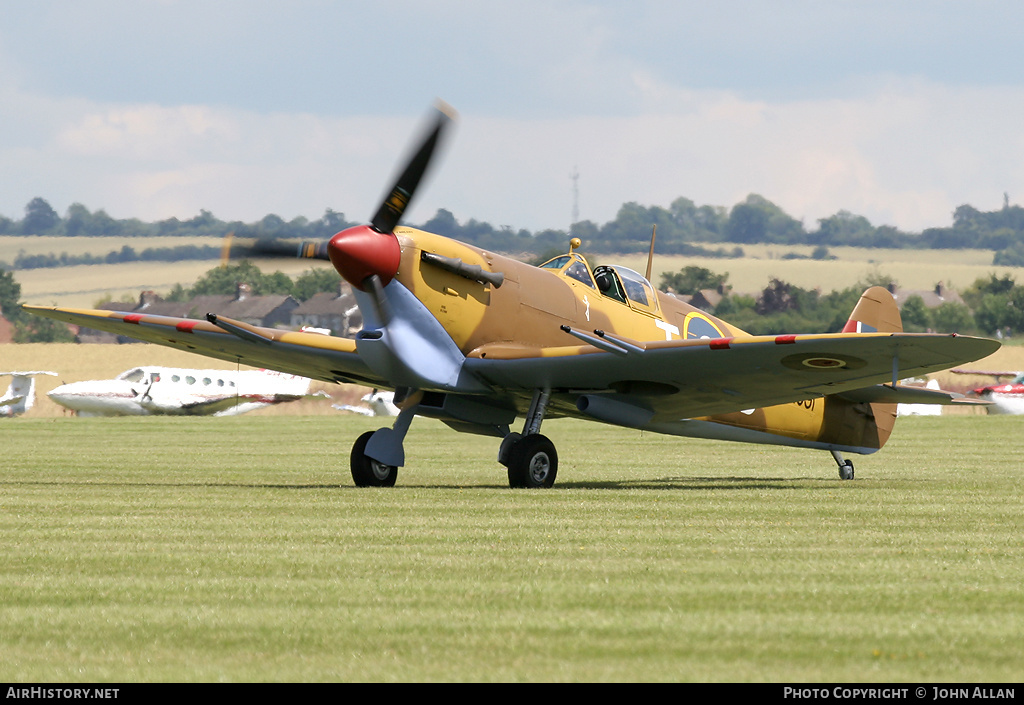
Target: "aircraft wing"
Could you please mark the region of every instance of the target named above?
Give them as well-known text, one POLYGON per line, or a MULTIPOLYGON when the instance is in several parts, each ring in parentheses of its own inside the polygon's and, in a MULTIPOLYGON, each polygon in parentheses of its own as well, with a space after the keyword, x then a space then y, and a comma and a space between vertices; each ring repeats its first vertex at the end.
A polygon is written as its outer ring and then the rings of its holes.
POLYGON ((350 405, 340 405, 336 404, 332 407, 340 410, 350 412, 365 416, 373 416, 375 415, 372 409, 350 405))
POLYGON ((3 407, 16 404, 24 399, 26 395, 17 395, 10 397, 6 397, 0 400, 0 407, 3 407))
MULTIPOLYGON (((895 383, 899 379, 943 369, 990 354, 1000 347, 997 341, 953 335, 894 333, 846 333, 811 335, 741 336, 731 338, 639 343, 604 334, 563 330, 587 344, 541 349, 499 344, 484 346, 470 354, 468 369, 497 388, 548 388, 557 393, 552 409, 566 415, 595 417, 621 423, 675 420, 770 406, 834 394, 855 395, 857 391, 895 383)), ((915 393, 897 390, 858 393, 867 401, 907 400, 915 393)), ((932 395, 932 404, 941 397, 932 395)))
POLYGON ((1014 377, 1022 374, 1021 371, 989 371, 965 369, 953 369, 949 371, 956 374, 999 377, 1014 377))
MULTIPOLYGON (((954 335, 895 333, 851 333, 737 337, 716 339, 635 342, 596 331, 592 334, 563 327, 564 332, 576 337, 581 344, 541 348, 505 343, 488 344, 468 353, 464 369, 493 390, 495 397, 522 399, 540 387, 553 390, 552 414, 602 418, 627 425, 635 418, 646 421, 675 420, 789 403, 832 394, 847 394, 985 357, 1000 347, 998 341, 954 335)), ((354 340, 309 333, 273 330, 213 316, 207 321, 119 312, 26 306, 32 313, 222 359, 328 381, 354 382, 376 387, 390 387, 389 381, 374 373, 359 356, 354 340)), ((866 401, 906 400, 902 392, 877 390, 858 393, 866 401)))
POLYGON ((217 323, 195 319, 145 315, 123 312, 31 306, 23 306, 31 313, 82 326, 114 333, 215 358, 262 368, 267 368, 329 382, 350 382, 374 386, 386 386, 386 381, 376 377, 360 359, 353 340, 314 333, 296 332, 257 327, 222 317, 212 317, 217 323))
POLYGON ((253 404, 275 404, 299 400, 306 397, 302 395, 280 394, 261 395, 250 395, 227 396, 190 401, 173 407, 175 413, 181 413, 187 415, 214 415, 223 413, 239 406, 253 404))

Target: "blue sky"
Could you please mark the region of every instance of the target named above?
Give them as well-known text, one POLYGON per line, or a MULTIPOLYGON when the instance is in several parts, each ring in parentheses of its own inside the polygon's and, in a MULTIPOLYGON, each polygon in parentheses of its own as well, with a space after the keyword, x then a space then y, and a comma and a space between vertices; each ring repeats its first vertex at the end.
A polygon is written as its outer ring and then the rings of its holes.
POLYGON ((535 1, 381 0, 377 2, 164 0, 0 0, 0 214, 20 218, 29 199, 42 195, 62 214, 74 201, 121 218, 188 218, 206 208, 222 219, 256 220, 269 213, 317 218, 329 207, 357 220, 369 219, 433 100, 443 98, 460 113, 452 141, 406 220, 421 223, 443 206, 459 217, 532 230, 568 227, 574 204, 572 172, 579 171, 579 217, 604 223, 626 202, 667 206, 678 196, 726 208, 757 192, 811 226, 842 208, 909 231, 949 224, 952 211, 964 202, 989 211, 1024 194, 1024 54, 1019 37, 1024 21, 1024 4, 1011 2, 786 2, 535 1))

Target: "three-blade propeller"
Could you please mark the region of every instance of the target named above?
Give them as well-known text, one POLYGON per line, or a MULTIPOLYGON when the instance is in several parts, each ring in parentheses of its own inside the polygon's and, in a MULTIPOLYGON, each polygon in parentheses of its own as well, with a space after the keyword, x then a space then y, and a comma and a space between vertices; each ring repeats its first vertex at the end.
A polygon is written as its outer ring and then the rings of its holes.
MULTIPOLYGON (((328 243, 270 244, 262 250, 272 255, 285 254, 329 259, 345 280, 352 285, 357 303, 363 314, 364 327, 356 337, 357 352, 366 365, 393 388, 420 389, 484 393, 490 388, 462 369, 466 358, 444 327, 409 289, 401 285, 389 286, 396 275, 401 261, 401 246, 395 230, 426 174, 446 129, 452 120, 452 112, 445 106, 438 106, 434 120, 369 224, 352 227, 335 234, 328 243)), ((498 287, 503 279, 500 274, 485 271, 477 265, 466 265, 458 259, 438 255, 422 260, 458 275, 498 287)), ((396 456, 392 429, 383 429, 375 433, 366 447, 365 454, 387 465, 403 465, 400 447, 396 456)), ((245 337, 241 331, 228 328, 232 333, 245 337)), ((223 321, 215 321, 221 328, 226 328, 223 321)))

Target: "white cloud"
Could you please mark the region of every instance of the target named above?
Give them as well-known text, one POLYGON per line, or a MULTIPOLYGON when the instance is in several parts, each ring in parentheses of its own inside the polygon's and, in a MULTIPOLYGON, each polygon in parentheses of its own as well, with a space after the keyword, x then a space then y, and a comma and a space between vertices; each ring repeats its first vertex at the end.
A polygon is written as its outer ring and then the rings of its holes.
POLYGON ((64 127, 54 136, 55 148, 72 157, 100 157, 138 162, 150 160, 179 161, 185 157, 180 150, 187 148, 186 154, 191 156, 200 151, 218 151, 226 144, 238 144, 239 127, 234 119, 226 112, 202 106, 184 106, 167 108, 156 105, 100 107, 80 116, 75 122, 64 127))
MULTIPOLYGON (((949 224, 951 211, 965 202, 985 210, 1000 206, 1004 190, 1016 201, 1024 191, 1024 140, 1016 123, 1024 103, 1024 89, 1013 87, 963 88, 919 80, 891 79, 844 99, 752 101, 729 91, 682 89, 638 71, 631 78, 644 107, 639 113, 613 116, 579 115, 525 119, 466 112, 457 124, 449 150, 408 215, 411 222, 423 222, 442 206, 458 216, 534 230, 567 227, 572 213, 572 170, 580 169, 580 217, 603 224, 627 201, 666 206, 681 195, 703 204, 731 206, 753 191, 771 200, 808 226, 842 208, 909 231, 949 224)), ((204 208, 224 219, 256 220, 266 215, 319 217, 327 207, 343 212, 351 219, 369 219, 416 131, 416 119, 373 115, 352 117, 282 112, 269 114, 233 108, 198 105, 119 104, 38 95, 6 83, 0 91, 9 109, 1 119, 0 213, 17 218, 31 197, 46 197, 59 211, 76 201, 118 217, 189 218, 204 208)))

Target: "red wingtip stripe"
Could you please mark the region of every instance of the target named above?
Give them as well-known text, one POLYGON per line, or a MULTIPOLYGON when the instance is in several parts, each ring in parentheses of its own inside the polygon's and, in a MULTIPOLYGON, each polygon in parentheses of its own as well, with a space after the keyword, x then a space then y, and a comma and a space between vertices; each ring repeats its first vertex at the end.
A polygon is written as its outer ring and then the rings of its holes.
POLYGON ((775 344, 794 344, 796 341, 796 335, 780 335, 775 338, 775 344))
POLYGON ((710 341, 709 345, 710 349, 714 350, 723 349, 730 349, 730 342, 734 339, 730 337, 728 338, 724 338, 714 339, 710 341))
POLYGON ((125 323, 139 324, 144 316, 141 314, 131 314, 123 316, 123 319, 125 323))
POLYGON ((176 325, 176 330, 180 332, 187 333, 194 333, 194 328, 200 321, 189 321, 187 322, 181 322, 176 325))

